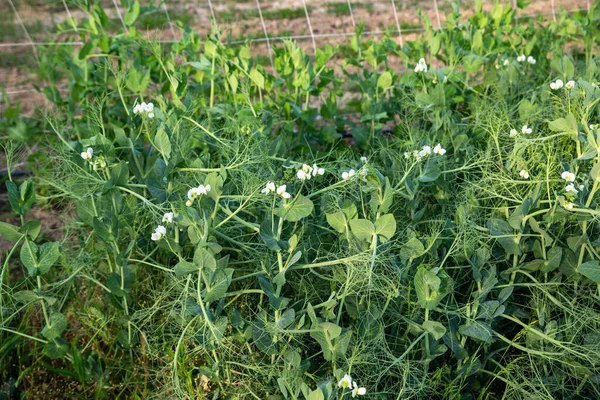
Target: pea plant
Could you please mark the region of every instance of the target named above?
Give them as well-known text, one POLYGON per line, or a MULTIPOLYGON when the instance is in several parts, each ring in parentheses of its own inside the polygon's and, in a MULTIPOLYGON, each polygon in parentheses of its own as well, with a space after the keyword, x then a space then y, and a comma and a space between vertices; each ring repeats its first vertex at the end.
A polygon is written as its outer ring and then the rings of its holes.
MULTIPOLYGON (((10 173, 15 147, 28 145, 33 138, 10 135, 6 188, 15 223, 0 222, 0 235, 11 243, 0 270, 0 364, 0 386, 11 394, 32 391, 43 373, 70 384, 57 396, 95 398, 187 398, 335 400, 355 398, 595 398, 599 396, 600 258, 597 193, 600 187, 600 98, 597 41, 598 3, 587 13, 558 15, 555 21, 519 20, 511 6, 497 4, 488 12, 479 4, 463 24, 457 6, 448 16, 445 29, 435 30, 425 16, 424 36, 401 46, 391 37, 366 41, 359 25, 349 44, 317 49, 314 59, 292 40, 274 48, 273 70, 251 54, 250 45, 228 46, 217 29, 205 39, 180 25, 182 39, 165 48, 134 30, 141 11, 138 2, 128 2, 125 20, 128 33, 111 36, 109 19, 100 4, 85 4, 86 19, 67 21, 58 29, 82 32, 83 47, 74 53, 61 45, 45 50, 38 74, 52 83, 43 92, 56 108, 26 127, 47 127, 43 155, 31 156, 36 167, 31 179, 21 181, 10 173), (32 212, 45 204, 66 221, 63 240, 49 240, 32 212), (66 95, 55 84, 68 81, 66 95)), ((19 116, 10 111, 10 126, 19 126, 19 116)))

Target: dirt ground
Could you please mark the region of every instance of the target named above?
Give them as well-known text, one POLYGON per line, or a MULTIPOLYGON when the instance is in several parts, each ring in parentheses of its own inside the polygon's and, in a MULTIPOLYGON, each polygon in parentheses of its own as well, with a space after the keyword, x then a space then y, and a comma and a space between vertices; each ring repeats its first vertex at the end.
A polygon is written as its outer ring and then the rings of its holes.
MULTIPOLYGON (((189 0, 184 2, 167 0, 163 7, 148 8, 150 1, 140 1, 143 8, 142 15, 163 22, 146 32, 148 36, 168 40, 179 39, 180 33, 176 26, 176 20, 183 20, 197 32, 203 35, 211 31, 213 19, 223 32, 223 39, 230 35, 234 42, 240 43, 249 38, 256 40, 252 50, 257 54, 267 54, 268 48, 265 38, 265 29, 270 39, 269 45, 276 46, 285 37, 295 37, 310 55, 313 50, 313 37, 316 45, 335 44, 348 40, 357 24, 364 23, 366 35, 380 36, 386 30, 394 31, 399 42, 417 36, 422 26, 420 13, 429 17, 434 27, 443 26, 448 12, 453 8, 449 0, 282 0, 275 1, 259 0, 189 0), (264 17, 264 27, 258 15, 257 3, 264 17)), ((34 86, 43 87, 44 82, 34 76, 31 71, 38 65, 34 49, 38 49, 57 39, 54 27, 65 20, 70 15, 80 20, 87 15, 70 1, 66 1, 66 9, 61 0, 14 0, 16 12, 7 7, 5 15, 0 15, 0 88, 5 91, 10 102, 20 101, 23 112, 30 113, 38 106, 45 104, 44 96, 34 86), (28 43, 43 43, 34 47, 28 43)), ((552 19, 552 11, 587 9, 590 0, 532 0, 528 6, 518 11, 520 16, 541 14, 552 19)), ((96 0, 102 4, 117 33, 121 26, 117 10, 111 0, 96 0)), ((468 1, 460 5, 466 19, 471 13, 475 2, 468 1)), ((60 37, 73 41, 79 41, 75 32, 60 37)), ((492 9, 493 3, 489 0, 483 0, 485 9, 492 9)), ((6 106, 5 100, 0 100, 0 113, 6 106)), ((119 9, 122 16, 125 9, 119 9)))

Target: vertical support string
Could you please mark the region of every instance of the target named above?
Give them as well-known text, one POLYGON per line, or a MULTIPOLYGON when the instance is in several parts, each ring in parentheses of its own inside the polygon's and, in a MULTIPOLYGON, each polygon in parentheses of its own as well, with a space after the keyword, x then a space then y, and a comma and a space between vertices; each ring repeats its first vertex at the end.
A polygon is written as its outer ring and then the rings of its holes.
POLYGON ((127 33, 128 31, 127 27, 125 23, 119 7, 116 1, 117 0, 112 0, 112 1, 114 5, 118 16, 123 27, 124 31, 124 33, 127 33))
POLYGON ((441 29, 441 23, 438 6, 437 4, 437 0, 433 0, 436 16, 438 25, 438 29, 442 30, 441 29))
POLYGON ((177 40, 177 37, 172 21, 168 12, 168 10, 164 1, 162 3, 162 7, 164 11, 168 22, 170 27, 171 32, 173 36, 174 40, 177 40))
POLYGON ((555 7, 554 0, 551 0, 551 6, 553 21, 556 22, 555 7))
POLYGON ((40 60, 34 43, 32 38, 29 33, 14 4, 12 0, 8 0, 9 3, 17 18, 18 22, 23 30, 25 35, 27 38, 31 46, 38 65, 40 65, 40 60))
POLYGON ((354 28, 356 27, 356 24, 350 0, 347 0, 347 3, 351 18, 351 21, 354 28))
POLYGON ((397 28, 399 36, 401 48, 403 45, 403 40, 401 27, 399 21, 395 4, 395 0, 391 0, 393 12, 397 28))
POLYGON ((76 32, 78 32, 78 29, 76 25, 75 21, 65 0, 62 0, 62 2, 64 6, 67 13, 69 19, 71 23, 71 25, 76 32))
POLYGON ((208 0, 208 3, 209 7, 212 17, 213 25, 215 28, 217 27, 217 23, 213 7, 211 0, 208 0))
POLYGON ((306 5, 306 1, 302 0, 303 6, 304 8, 309 30, 311 37, 315 55, 316 57, 317 51, 316 42, 314 34, 310 20, 309 13, 306 5))
POLYGON ((273 73, 275 70, 272 52, 271 46, 266 26, 262 13, 259 0, 256 0, 257 7, 259 15, 263 29, 268 49, 268 53, 271 65, 273 69, 273 73))

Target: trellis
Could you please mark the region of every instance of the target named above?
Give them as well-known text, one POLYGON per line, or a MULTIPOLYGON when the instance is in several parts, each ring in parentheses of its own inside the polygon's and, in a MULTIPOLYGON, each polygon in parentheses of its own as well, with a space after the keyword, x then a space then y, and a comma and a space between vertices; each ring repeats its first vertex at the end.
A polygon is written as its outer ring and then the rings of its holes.
MULTIPOLYGON (((256 7, 264 37, 253 38, 249 41, 266 43, 270 64, 274 66, 272 47, 273 42, 287 39, 300 40, 311 40, 314 52, 317 52, 317 40, 325 38, 345 38, 356 35, 352 32, 324 33, 315 33, 311 20, 310 3, 317 3, 317 0, 300 0, 306 19, 308 34, 270 36, 267 25, 263 16, 264 0, 262 4, 260 0, 256 0, 256 7)), ((3 49, 17 47, 30 47, 35 60, 39 65, 38 47, 49 46, 81 46, 85 43, 78 41, 35 41, 26 26, 13 0, 0 0, 8 3, 9 7, 22 31, 23 37, 27 40, 20 42, 14 42, 0 43, 0 57, 3 49)), ((404 43, 403 34, 422 32, 425 28, 412 28, 402 29, 397 10, 408 8, 407 0, 401 0, 402 4, 397 0, 381 0, 377 3, 386 4, 394 18, 395 30, 372 30, 363 32, 363 35, 375 36, 389 33, 397 34, 400 45, 404 43)), ((159 40, 163 43, 172 43, 178 41, 178 36, 166 3, 162 2, 159 6, 166 17, 169 29, 173 37, 173 40, 159 40)), ((442 22, 438 5, 438 0, 426 0, 422 4, 431 1, 435 15, 435 25, 436 29, 442 29, 442 22)), ((38 93, 35 89, 9 88, 5 88, 3 93, 9 96, 27 93, 38 93)), ((124 31, 128 31, 123 15, 123 6, 118 4, 117 0, 111 0, 124 31)), ((545 17, 551 17, 556 20, 557 7, 556 0, 547 0, 549 12, 541 13, 545 17)), ((214 1, 206 0, 212 24, 219 27, 219 22, 215 13, 214 1)), ((352 0, 345 0, 353 28, 357 27, 357 21, 352 0)), ((66 0, 61 0, 69 19, 73 21, 73 15, 66 0)), ((527 14, 519 16, 519 18, 529 18, 539 14, 527 14)), ((228 42, 234 44, 246 43, 246 40, 228 42)), ((587 11, 591 7, 590 0, 587 0, 587 11)), ((509 0, 515 8, 516 0, 509 0)), ((74 24, 73 29, 77 32, 77 28, 74 24)), ((583 11, 578 9, 569 11, 583 11)), ((358 0, 354 0, 355 6, 358 0)))

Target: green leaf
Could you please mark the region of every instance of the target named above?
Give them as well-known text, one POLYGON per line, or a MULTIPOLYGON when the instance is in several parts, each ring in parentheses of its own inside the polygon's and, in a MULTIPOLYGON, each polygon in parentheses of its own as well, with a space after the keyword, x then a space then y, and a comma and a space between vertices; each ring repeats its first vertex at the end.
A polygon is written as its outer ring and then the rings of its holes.
POLYGON ((600 163, 596 162, 593 166, 590 172, 590 177, 596 182, 600 182, 600 163))
POLYGON ((503 247, 507 254, 514 254, 518 255, 523 254, 517 236, 514 235, 513 230, 509 223, 503 220, 493 218, 488 221, 488 228, 492 236, 496 237, 498 241, 503 247))
POLYGON ((186 261, 181 261, 175 265, 174 270, 175 274, 179 277, 187 275, 191 273, 196 272, 198 271, 198 267, 194 264, 190 262, 186 261))
POLYGON ((419 257, 425 253, 425 249, 421 241, 414 237, 413 237, 405 244, 400 248, 400 255, 401 259, 405 260, 414 259, 419 257))
POLYGON ((158 130, 154 139, 154 144, 159 151, 165 158, 167 161, 170 157, 172 149, 171 145, 170 140, 163 126, 161 126, 158 130))
POLYGON ((306 397, 306 400, 325 400, 324 394, 320 388, 318 388, 313 391, 313 390, 310 391, 306 397))
POLYGON ((40 298, 39 297, 35 292, 28 290, 22 290, 24 291, 20 291, 13 294, 13 298, 17 301, 23 303, 31 303, 36 301, 40 298))
POLYGON ((63 357, 69 350, 69 346, 67 342, 60 338, 55 339, 50 341, 44 346, 44 353, 50 358, 55 359, 63 357))
POLYGON ((600 263, 594 259, 593 261, 589 261, 582 264, 578 266, 577 271, 582 275, 595 282, 596 283, 600 284, 600 263))
POLYGON ((136 0, 133 4, 126 12, 124 16, 124 21, 127 26, 130 26, 134 24, 134 23, 137 19, 140 13, 140 5, 138 1, 136 0))
POLYGON ((350 225, 352 232, 356 237, 359 240, 367 241, 371 241, 376 232, 374 224, 370 221, 366 219, 354 219, 350 221, 350 225))
POLYGON ((433 336, 435 340, 438 340, 442 338, 446 332, 446 328, 439 322, 428 320, 423 323, 422 326, 425 331, 429 333, 433 336))
POLYGON ((562 247, 554 247, 549 250, 547 254, 547 258, 540 268, 541 271, 545 273, 551 272, 559 267, 562 259, 563 250, 562 247))
POLYGON ((435 181, 441 174, 441 170, 439 168, 436 163, 430 162, 429 162, 419 178, 418 178, 420 182, 422 182, 426 183, 435 181))
POLYGON ((35 240, 39 234, 41 229, 41 224, 39 220, 33 220, 25 223, 18 231, 26 235, 27 235, 30 240, 35 240))
POLYGON ((341 333, 342 332, 342 328, 337 325, 333 323, 327 322, 323 322, 319 324, 319 326, 328 336, 331 340, 336 339, 341 333))
POLYGON ((461 335, 471 337, 487 343, 491 342, 492 335, 492 331, 490 325, 484 322, 477 320, 460 326, 458 330, 461 335))
POLYGON ((559 118, 555 120, 548 123, 549 129, 555 132, 567 133, 570 134, 577 135, 578 131, 577 122, 574 117, 570 112, 566 118, 559 118))
POLYGON ((296 199, 275 210, 275 214, 280 217, 287 221, 296 222, 308 216, 312 213, 314 206, 311 200, 303 195, 299 195, 296 199))
POLYGON ((10 241, 13 242, 18 242, 24 235, 23 233, 19 232, 18 228, 16 226, 0 221, 0 236, 4 237, 5 239, 10 241))
POLYGON ((200 247, 196 249, 194 254, 193 261, 197 268, 204 268, 215 271, 216 267, 216 261, 213 255, 206 248, 200 247))
POLYGON ((55 264, 57 260, 60 255, 58 242, 48 242, 40 246, 39 253, 38 270, 39 268, 40 276, 48 272, 51 266, 55 264))
POLYGON ((387 91, 392 85, 392 76, 390 72, 386 71, 380 75, 377 81, 377 87, 383 90, 383 91, 387 91))
POLYGON ((65 316, 61 313, 56 313, 52 314, 48 325, 45 326, 41 332, 43 336, 50 340, 54 339, 60 336, 63 331, 67 328, 67 320, 65 316))
POLYGON ((347 227, 346 223, 345 214, 340 211, 338 212, 330 213, 326 213, 326 219, 329 225, 339 233, 344 233, 347 227))
POLYGON ((261 238, 265 243, 270 250, 277 251, 281 250, 280 244, 275 235, 271 226, 272 222, 270 218, 266 218, 261 224, 259 229, 259 233, 261 238))
POLYGON ((396 231, 396 222, 393 214, 387 214, 380 216, 377 220, 375 224, 375 233, 379 236, 381 241, 384 242, 389 241, 396 231))
POLYGON ((206 291, 204 295, 204 299, 207 303, 217 301, 223 298, 227 292, 232 280, 233 269, 228 269, 227 272, 223 271, 218 271, 212 279, 211 286, 206 288, 206 291))
POLYGON ((33 183, 29 180, 23 182, 18 189, 15 183, 8 181, 6 183, 8 194, 9 202, 14 212, 20 215, 24 214, 28 211, 35 200, 35 195, 33 183))
POLYGON ((250 78, 257 87, 262 90, 265 86, 264 87, 265 82, 264 77, 257 69, 253 69, 249 74, 250 78))
POLYGON ((37 255, 38 251, 38 248, 36 244, 28 240, 27 239, 21 248, 20 255, 20 259, 23 265, 27 268, 28 272, 31 276, 36 276, 38 273, 38 259, 37 255))
POLYGON ((452 281, 444 271, 436 268, 430 271, 421 266, 417 271, 414 278, 414 284, 416 291, 419 305, 432 311, 446 295, 449 294, 452 288, 452 281))

